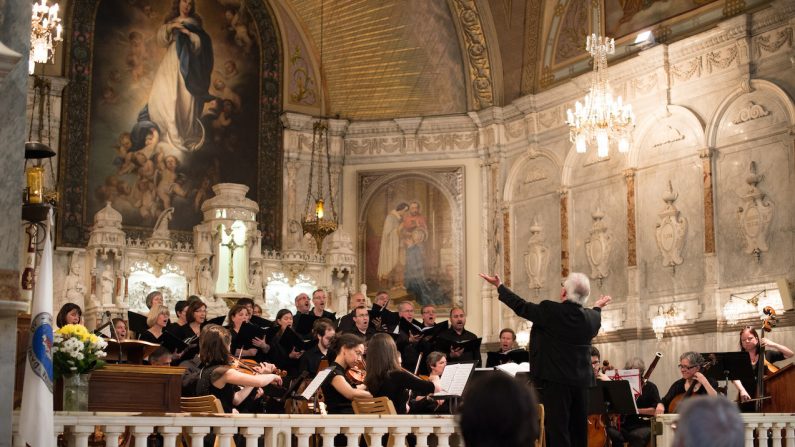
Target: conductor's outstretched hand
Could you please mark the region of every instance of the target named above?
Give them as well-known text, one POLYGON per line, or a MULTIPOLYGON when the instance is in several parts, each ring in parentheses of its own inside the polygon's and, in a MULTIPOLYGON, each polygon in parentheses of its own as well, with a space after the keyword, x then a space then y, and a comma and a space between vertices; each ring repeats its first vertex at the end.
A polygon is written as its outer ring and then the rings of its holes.
POLYGON ((479 276, 486 281, 496 287, 498 287, 502 284, 500 279, 498 275, 496 273, 494 276, 490 276, 486 274, 480 272, 479 276))

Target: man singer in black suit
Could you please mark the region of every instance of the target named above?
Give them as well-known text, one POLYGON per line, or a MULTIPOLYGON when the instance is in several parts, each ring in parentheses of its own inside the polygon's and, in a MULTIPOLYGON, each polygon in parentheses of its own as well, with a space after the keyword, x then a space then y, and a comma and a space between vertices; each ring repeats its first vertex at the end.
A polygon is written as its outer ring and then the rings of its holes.
POLYGON ((588 277, 581 273, 571 273, 563 283, 560 302, 545 300, 538 304, 525 301, 502 284, 498 275, 490 276, 480 273, 481 278, 498 288, 499 299, 521 317, 533 322, 530 337, 530 354, 531 376, 539 392, 540 398, 545 407, 545 429, 547 436, 547 445, 558 447, 587 446, 587 424, 588 390, 594 381, 590 352, 592 338, 596 336, 601 325, 601 308, 611 301, 611 296, 603 296, 596 301, 592 310, 583 307, 590 294, 590 283, 588 277))

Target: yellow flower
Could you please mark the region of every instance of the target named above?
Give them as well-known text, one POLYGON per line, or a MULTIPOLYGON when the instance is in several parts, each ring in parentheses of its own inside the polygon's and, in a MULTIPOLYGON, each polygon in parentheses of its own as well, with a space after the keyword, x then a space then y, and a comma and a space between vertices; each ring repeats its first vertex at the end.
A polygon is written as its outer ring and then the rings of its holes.
POLYGON ((89 334, 89 340, 92 344, 96 344, 98 342, 98 338, 97 336, 93 334, 89 334))

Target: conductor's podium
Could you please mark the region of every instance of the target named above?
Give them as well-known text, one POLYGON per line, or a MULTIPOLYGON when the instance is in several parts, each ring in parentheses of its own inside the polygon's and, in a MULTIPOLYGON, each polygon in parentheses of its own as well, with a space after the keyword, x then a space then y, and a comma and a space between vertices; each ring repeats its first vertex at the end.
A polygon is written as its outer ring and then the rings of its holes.
MULTIPOLYGON (((179 367, 155 366, 128 364, 108 364, 92 373, 89 383, 88 410, 93 411, 128 412, 151 412, 155 413, 172 412, 180 412, 180 402, 183 368, 179 367)), ((56 382, 56 389, 54 393, 54 408, 57 412, 62 409, 62 380, 56 382)))

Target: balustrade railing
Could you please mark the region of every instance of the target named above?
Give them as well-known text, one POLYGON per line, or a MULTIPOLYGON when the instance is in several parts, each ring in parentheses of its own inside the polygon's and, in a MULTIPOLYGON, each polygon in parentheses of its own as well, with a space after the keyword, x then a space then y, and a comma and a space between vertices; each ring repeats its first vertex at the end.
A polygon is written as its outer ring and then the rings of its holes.
MULTIPOLYGON (((795 414, 775 413, 748 413, 743 415, 745 447, 753 447, 757 439, 756 445, 763 446, 782 447, 786 442, 786 446, 792 446, 795 439, 795 414)), ((667 414, 656 417, 655 420, 658 424, 657 437, 657 446, 672 447, 675 434, 676 424, 679 418, 678 414, 667 414)))
MULTIPOLYGON (((359 447, 359 437, 364 434, 370 446, 381 446, 382 435, 389 434, 394 441, 394 446, 405 446, 408 434, 415 434, 417 447, 427 447, 431 445, 446 447, 461 445, 453 416, 339 415, 217 415, 205 416, 186 414, 145 415, 140 413, 56 412, 54 420, 56 437, 51 445, 56 446, 56 438, 62 434, 69 447, 87 447, 97 428, 103 432, 106 447, 118 447, 120 437, 127 432, 133 436, 130 446, 147 447, 147 440, 151 434, 158 433, 162 438, 164 447, 204 447, 204 436, 213 432, 218 438, 217 447, 233 447, 233 438, 245 439, 245 446, 258 446, 261 439, 265 447, 291 447, 291 436, 297 438, 297 447, 310 447, 310 438, 321 439, 324 446, 334 446, 334 437, 341 434, 346 438, 348 446, 359 447)), ((14 447, 25 447, 18 435, 19 415, 17 411, 14 418, 14 447)))

